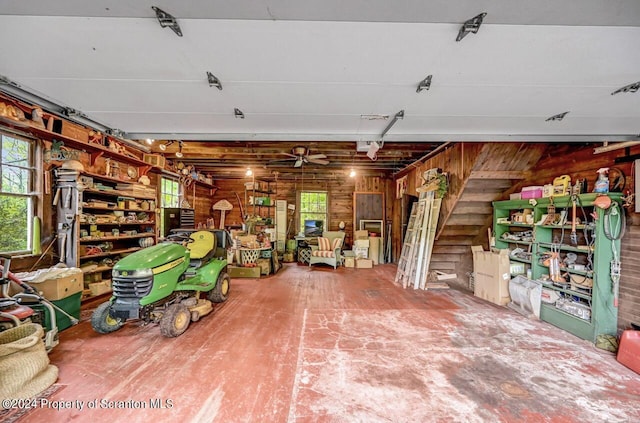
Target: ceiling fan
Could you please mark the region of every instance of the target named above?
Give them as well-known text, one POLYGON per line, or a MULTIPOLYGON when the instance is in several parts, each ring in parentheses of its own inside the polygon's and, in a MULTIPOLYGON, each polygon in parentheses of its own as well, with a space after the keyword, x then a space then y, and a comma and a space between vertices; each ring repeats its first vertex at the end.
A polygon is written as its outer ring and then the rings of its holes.
POLYGON ((295 160, 294 167, 295 168, 301 167, 304 164, 312 163, 314 164, 325 165, 329 164, 329 160, 324 160, 328 157, 323 154, 309 154, 307 147, 295 147, 291 150, 293 154, 289 153, 281 153, 290 157, 282 160, 295 160))

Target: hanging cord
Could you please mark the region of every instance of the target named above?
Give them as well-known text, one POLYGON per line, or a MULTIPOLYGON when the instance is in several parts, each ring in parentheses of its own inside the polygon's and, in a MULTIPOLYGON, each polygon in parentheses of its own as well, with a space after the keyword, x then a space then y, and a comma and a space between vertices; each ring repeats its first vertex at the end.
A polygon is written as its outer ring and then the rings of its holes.
POLYGON ((613 302, 614 307, 618 307, 619 285, 621 270, 621 264, 616 246, 616 242, 622 238, 625 232, 626 226, 626 219, 624 211, 620 208, 618 203, 614 201, 604 214, 604 232, 606 237, 611 241, 613 256, 610 266, 610 273, 612 282, 613 302), (614 229, 617 235, 612 235, 611 216, 618 216, 616 227, 614 229))
POLYGON ((604 213, 604 233, 607 238, 612 241, 619 240, 623 237, 626 230, 626 217, 624 212, 616 201, 613 201, 611 205, 604 213), (611 216, 619 216, 619 218, 615 229, 618 235, 613 235, 611 231, 611 216))

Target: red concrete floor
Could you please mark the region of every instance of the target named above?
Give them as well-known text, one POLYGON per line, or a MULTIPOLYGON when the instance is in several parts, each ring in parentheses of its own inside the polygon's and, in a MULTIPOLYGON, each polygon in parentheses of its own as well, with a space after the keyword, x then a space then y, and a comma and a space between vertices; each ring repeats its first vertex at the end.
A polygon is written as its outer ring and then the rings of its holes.
POLYGON ((614 356, 544 322, 529 320, 508 309, 499 307, 455 290, 423 292, 394 286, 395 265, 384 265, 369 269, 334 269, 321 265, 310 268, 291 264, 269 279, 233 279, 230 299, 174 340, 162 337, 157 326, 133 323, 110 335, 94 334, 87 320, 61 334, 61 344, 50 354, 51 362, 59 367, 61 388, 51 396, 50 401, 71 401, 71 409, 38 408, 24 417, 22 421, 161 422, 454 422, 586 422, 640 422, 640 376, 616 362, 614 356), (166 408, 151 408, 151 400, 159 400, 166 408))

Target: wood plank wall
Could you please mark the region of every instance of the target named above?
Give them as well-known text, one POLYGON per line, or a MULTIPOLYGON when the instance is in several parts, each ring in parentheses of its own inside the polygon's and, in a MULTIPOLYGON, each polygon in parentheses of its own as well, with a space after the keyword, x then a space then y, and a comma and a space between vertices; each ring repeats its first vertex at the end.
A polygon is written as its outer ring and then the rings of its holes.
MULTIPOLYGON (((354 178, 340 178, 324 180, 310 180, 298 181, 288 180, 271 182, 271 188, 274 192, 272 199, 286 200, 288 204, 295 204, 297 209, 297 192, 304 189, 306 191, 314 190, 327 191, 330 199, 329 214, 329 223, 328 230, 338 230, 340 221, 345 221, 346 234, 345 243, 351 245, 353 238, 353 191, 365 190, 372 192, 382 192, 386 194, 392 185, 391 180, 377 177, 358 177, 354 178)), ((222 199, 226 199, 234 205, 234 209, 226 215, 225 221, 229 224, 241 224, 242 220, 235 193, 238 193, 245 208, 245 213, 253 214, 253 207, 245 205, 245 191, 244 186, 245 180, 216 180, 214 184, 220 188, 212 196, 212 204, 222 199)), ((299 223, 296 212, 289 212, 289 219, 291 223, 289 233, 290 238, 294 236, 299 232, 299 223)), ((220 214, 216 212, 215 219, 217 224, 220 214)), ((271 210, 272 218, 276 211, 271 210)), ((197 211, 197 217, 201 213, 197 211)))
MULTIPOLYGON (((572 181, 586 177, 588 184, 588 190, 593 191, 594 184, 597 178, 597 170, 602 167, 615 167, 621 170, 626 176, 626 189, 634 192, 633 162, 615 164, 614 159, 625 156, 625 150, 616 150, 608 153, 594 154, 594 146, 576 146, 569 144, 550 144, 535 168, 531 178, 526 185, 541 185, 552 182, 553 178, 563 174, 571 175, 572 181)), ((627 231, 622 241, 621 256, 620 302, 618 324, 619 329, 627 329, 632 322, 640 325, 640 215, 632 210, 627 209, 627 231)), ((640 145, 629 150, 630 155, 640 154, 640 145)))

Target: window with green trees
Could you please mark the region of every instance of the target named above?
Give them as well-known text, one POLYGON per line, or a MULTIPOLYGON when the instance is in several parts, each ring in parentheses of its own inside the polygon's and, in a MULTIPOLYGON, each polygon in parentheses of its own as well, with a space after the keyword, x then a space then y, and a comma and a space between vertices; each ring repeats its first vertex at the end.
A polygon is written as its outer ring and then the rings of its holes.
POLYGON ((34 191, 34 147, 33 142, 0 133, 0 252, 7 253, 29 252, 31 248, 31 223, 33 219, 36 195, 34 191))
POLYGON ((174 179, 162 177, 161 182, 161 211, 160 230, 160 234, 165 234, 164 221, 164 208, 176 208, 180 207, 180 185, 178 181, 174 179))
POLYGON ((324 224, 325 230, 328 230, 328 217, 327 213, 328 207, 328 196, 327 192, 311 191, 302 191, 300 194, 300 203, 299 212, 300 232, 304 233, 304 224, 305 220, 319 220, 325 223, 324 224))

